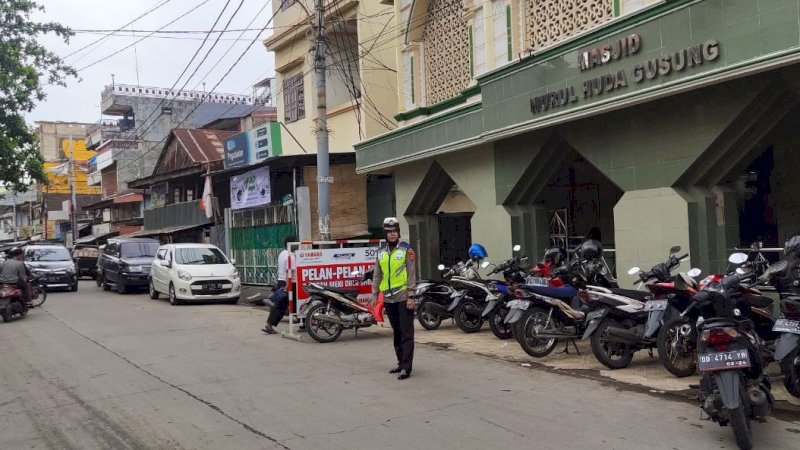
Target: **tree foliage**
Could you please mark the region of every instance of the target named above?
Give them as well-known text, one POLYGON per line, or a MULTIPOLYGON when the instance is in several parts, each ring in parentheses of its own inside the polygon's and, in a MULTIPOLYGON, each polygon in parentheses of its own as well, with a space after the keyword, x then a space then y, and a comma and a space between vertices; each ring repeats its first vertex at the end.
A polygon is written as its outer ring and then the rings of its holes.
POLYGON ((44 86, 50 84, 66 86, 65 79, 77 76, 77 72, 56 55, 38 42, 42 35, 53 33, 67 42, 73 34, 69 29, 57 23, 36 23, 31 17, 32 13, 45 10, 42 6, 31 0, 1 0, 0 5, 0 183, 18 191, 24 191, 28 182, 47 183, 47 177, 44 171, 42 158, 39 152, 37 135, 33 129, 27 125, 23 114, 32 111, 36 103, 45 100, 44 86))

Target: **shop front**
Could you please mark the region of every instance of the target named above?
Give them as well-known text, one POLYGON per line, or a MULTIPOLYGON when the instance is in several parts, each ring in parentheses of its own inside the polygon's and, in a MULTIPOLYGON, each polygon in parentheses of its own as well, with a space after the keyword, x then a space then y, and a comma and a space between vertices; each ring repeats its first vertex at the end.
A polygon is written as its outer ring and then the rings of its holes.
POLYGON ((800 228, 800 202, 792 195, 799 137, 791 119, 797 117, 800 88, 800 38, 798 2, 726 2, 705 0, 668 2, 639 15, 614 22, 540 54, 534 54, 478 78, 476 90, 463 104, 356 145, 358 171, 394 171, 398 214, 403 213, 403 231, 419 249, 423 274, 432 275, 441 256, 441 213, 455 186, 468 199, 470 239, 486 245, 492 260, 507 258, 513 244, 520 243, 531 258, 540 255, 545 247, 555 244, 571 247, 586 234, 600 235, 605 247, 612 250, 621 274, 633 265, 647 267, 663 259, 670 247, 677 244, 691 252, 691 265, 710 271, 723 269, 730 250, 757 240, 775 246, 800 228))

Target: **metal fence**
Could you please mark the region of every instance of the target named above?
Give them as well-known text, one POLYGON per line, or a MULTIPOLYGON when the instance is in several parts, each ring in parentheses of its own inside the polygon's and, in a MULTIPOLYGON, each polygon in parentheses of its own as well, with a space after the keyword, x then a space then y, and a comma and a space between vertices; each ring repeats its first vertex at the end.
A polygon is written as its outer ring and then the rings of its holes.
POLYGON ((258 285, 273 285, 277 280, 277 264, 278 256, 282 250, 284 240, 287 236, 296 234, 294 205, 274 205, 263 207, 231 212, 231 253, 241 274, 243 283, 258 285))

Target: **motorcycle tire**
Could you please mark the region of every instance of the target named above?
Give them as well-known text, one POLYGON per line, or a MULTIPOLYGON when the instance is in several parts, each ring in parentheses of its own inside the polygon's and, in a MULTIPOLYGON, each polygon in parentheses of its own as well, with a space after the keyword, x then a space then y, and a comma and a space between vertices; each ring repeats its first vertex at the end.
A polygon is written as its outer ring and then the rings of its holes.
POLYGON ((505 316, 501 310, 496 309, 489 314, 488 320, 491 331, 498 339, 505 340, 513 337, 513 325, 504 323, 505 316))
POLYGON ((796 349, 780 361, 781 372, 783 376, 783 382, 786 389, 790 394, 800 399, 800 349, 796 349))
POLYGON ((468 313, 466 309, 467 305, 472 305, 479 309, 478 303, 473 300, 467 300, 458 306, 454 314, 455 323, 464 333, 474 333, 481 330, 483 323, 483 318, 479 316, 474 316, 468 313))
POLYGON ((623 327, 620 323, 614 319, 606 318, 600 324, 591 337, 591 345, 592 351, 598 361, 605 366, 614 370, 628 367, 633 359, 634 353, 629 345, 604 342, 607 328, 612 327, 623 327), (616 353, 617 359, 612 358, 611 353, 616 353), (614 346, 614 350, 609 346, 614 346))
POLYGON ((95 274, 94 277, 97 287, 102 287, 102 275, 100 274, 95 274))
POLYGON ((430 311, 429 305, 431 301, 429 300, 423 300, 417 307, 416 315, 417 319, 421 326, 427 330, 436 330, 441 326, 442 318, 439 314, 430 311))
POLYGON ((676 345, 673 341, 678 333, 679 328, 689 323, 682 318, 678 317, 664 324, 659 330, 657 337, 657 341, 658 355, 661 362, 668 372, 679 378, 691 376, 697 372, 697 352, 696 339, 680 337, 677 339, 683 339, 687 348, 688 353, 682 349, 683 345, 676 345), (682 353, 677 356, 676 353, 682 353))
MULTIPOLYGON (((342 333, 344 329, 343 325, 323 322, 314 319, 315 315, 326 315, 327 306, 321 303, 312 306, 307 312, 306 319, 306 329, 309 335, 315 340, 321 343, 328 343, 337 340, 342 333), (323 329, 326 334, 320 334, 323 329)), ((340 312, 334 308, 329 309, 337 316, 340 316, 340 312)))
POLYGON ((728 410, 729 424, 734 434, 737 445, 742 450, 749 450, 753 448, 752 431, 750 425, 750 421, 746 414, 744 405, 741 405, 737 408, 732 410, 728 410))
POLYGON ((41 287, 33 287, 33 289, 37 289, 39 290, 39 294, 35 298, 31 300, 31 307, 38 307, 42 306, 45 302, 47 297, 47 291, 45 288, 41 287))
POLYGON ((514 333, 517 340, 523 350, 529 355, 536 358, 541 358, 550 354, 555 348, 558 341, 554 338, 545 339, 532 336, 532 328, 541 322, 543 326, 549 315, 549 311, 543 308, 537 307, 531 307, 523 313, 522 317, 515 323, 514 333))
POLYGON ((7 323, 11 321, 13 317, 13 309, 10 301, 9 303, 2 311, 2 316, 3 322, 7 323))

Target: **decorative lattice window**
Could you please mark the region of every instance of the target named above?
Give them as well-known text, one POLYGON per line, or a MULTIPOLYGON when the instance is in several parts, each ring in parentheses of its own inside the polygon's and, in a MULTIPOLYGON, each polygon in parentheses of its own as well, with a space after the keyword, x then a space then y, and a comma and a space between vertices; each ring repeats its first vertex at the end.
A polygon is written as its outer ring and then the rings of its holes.
POLYGON ((427 22, 423 36, 424 48, 424 69, 426 80, 425 87, 428 106, 454 97, 466 89, 470 82, 470 66, 467 24, 464 13, 464 0, 433 0, 429 3, 427 22))
POLYGON ((525 5, 527 44, 533 50, 539 50, 556 44, 582 32, 599 26, 613 18, 613 0, 525 0, 525 5))
POLYGON ((304 97, 304 80, 302 74, 298 74, 284 79, 283 83, 284 115, 284 123, 289 123, 305 118, 304 97))

